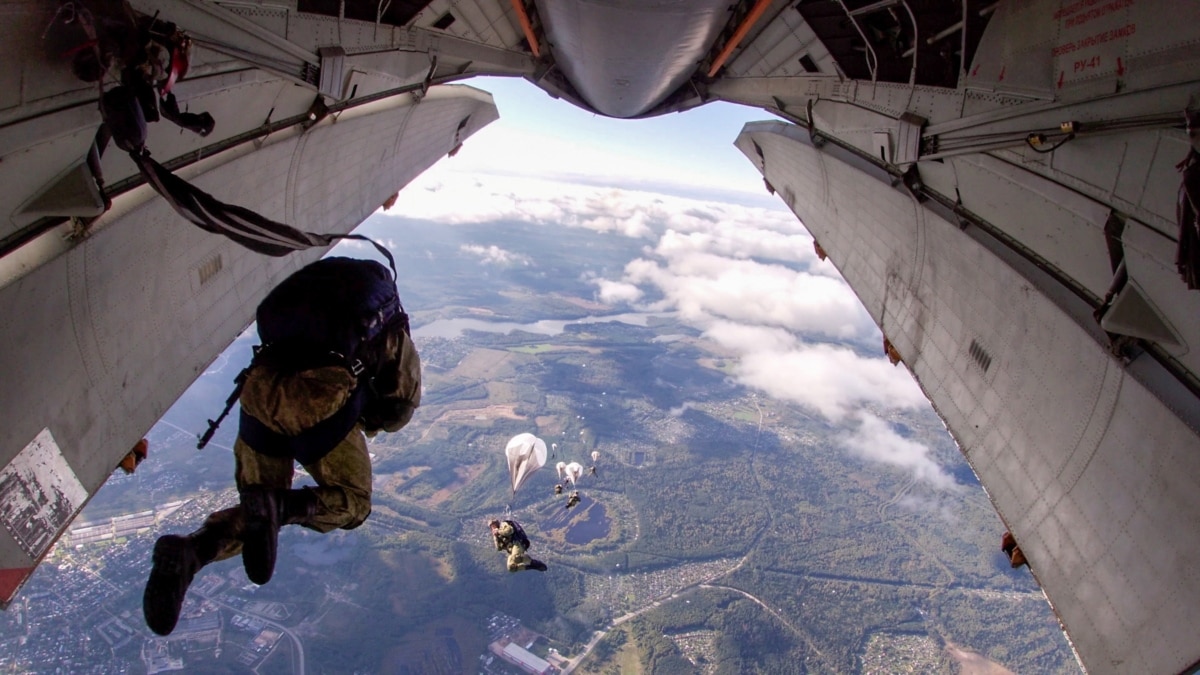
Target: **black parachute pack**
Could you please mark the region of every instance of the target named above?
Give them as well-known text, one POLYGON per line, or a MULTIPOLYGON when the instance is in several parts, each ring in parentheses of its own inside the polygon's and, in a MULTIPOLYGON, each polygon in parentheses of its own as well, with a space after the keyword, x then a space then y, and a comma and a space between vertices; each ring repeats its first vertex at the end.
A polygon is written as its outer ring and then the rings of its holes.
POLYGON ((400 303, 395 283, 387 268, 374 261, 338 257, 320 259, 292 274, 269 293, 256 309, 256 321, 262 345, 256 356, 258 362, 270 361, 280 370, 309 368, 324 365, 344 365, 356 374, 379 363, 373 360, 378 355, 362 349, 397 322, 401 322, 407 333, 407 318, 400 303))
POLYGON ((399 299, 394 276, 394 263, 388 255, 392 270, 374 261, 337 257, 323 258, 297 271, 274 288, 256 309, 257 328, 262 344, 256 348, 252 361, 235 379, 235 389, 226 402, 226 408, 202 436, 197 447, 205 447, 257 368, 284 377, 333 366, 347 371, 354 389, 336 412, 295 434, 279 433, 242 409, 240 417, 240 435, 258 451, 277 456, 291 456, 305 463, 319 458, 335 446, 359 420, 372 397, 372 378, 384 359, 388 336, 402 330, 408 340, 409 320, 399 299))
POLYGON ((503 522, 507 522, 513 529, 513 534, 510 540, 521 545, 524 550, 528 551, 531 546, 531 541, 520 524, 512 520, 507 520, 503 522))

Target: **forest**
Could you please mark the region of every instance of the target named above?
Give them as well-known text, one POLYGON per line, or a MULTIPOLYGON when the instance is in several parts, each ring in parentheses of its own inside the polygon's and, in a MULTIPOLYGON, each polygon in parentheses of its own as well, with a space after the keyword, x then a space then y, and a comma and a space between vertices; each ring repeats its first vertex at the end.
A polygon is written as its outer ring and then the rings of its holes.
MULTIPOLYGON (((378 474, 416 474, 398 490, 377 492, 376 520, 394 530, 375 544, 381 553, 397 547, 450 570, 442 583, 421 583, 407 593, 405 617, 411 630, 453 605, 460 616, 484 616, 497 608, 518 618, 569 654, 622 613, 648 605, 650 584, 637 579, 722 558, 742 563, 706 587, 698 586, 610 632, 585 663, 588 672, 618 672, 618 660, 634 653, 645 672, 855 672, 872 635, 919 635, 977 652, 1019 672, 1074 672, 1078 670, 1056 622, 1028 573, 1010 571, 998 550, 999 522, 977 483, 942 492, 914 483, 911 475, 854 459, 836 447, 839 428, 773 401, 754 398, 699 361, 712 355, 697 340, 652 341, 653 333, 688 334, 688 328, 667 323, 649 328, 612 323, 574 326, 554 337, 529 333, 472 333, 459 340, 430 340, 423 348, 439 366, 427 374, 428 403, 421 409, 422 423, 379 440, 378 474), (556 458, 579 459, 600 450, 599 475, 579 490, 618 516, 609 536, 582 546, 566 544, 549 528, 562 527, 561 501, 553 496, 554 469, 546 469, 513 497, 500 451, 509 436, 529 430, 557 444, 556 458), (552 567, 547 575, 505 575, 479 524, 510 507, 534 538, 534 551, 552 567), (715 635, 705 654, 686 656, 670 635, 715 635), (591 578, 615 574, 619 588, 603 601, 585 596, 591 578), (480 419, 446 413, 505 405, 514 415, 480 419), (481 373, 460 340, 490 354, 481 373)), ((901 432, 928 445, 959 477, 972 475, 934 414, 922 411, 891 421, 901 432)), ((953 659, 942 653, 931 655, 942 672, 954 672, 953 659)), ((370 597, 394 597, 395 590, 377 588, 370 597)))

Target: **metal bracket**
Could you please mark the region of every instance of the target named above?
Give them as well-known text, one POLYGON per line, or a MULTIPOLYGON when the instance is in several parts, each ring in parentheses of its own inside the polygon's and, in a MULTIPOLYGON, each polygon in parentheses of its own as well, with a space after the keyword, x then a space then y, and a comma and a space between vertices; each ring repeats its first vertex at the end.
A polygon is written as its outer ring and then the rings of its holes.
POLYGON ((908 190, 919 203, 923 203, 930 198, 924 192, 924 184, 920 177, 916 163, 910 165, 901 177, 901 181, 908 190))
POLYGON ((826 142, 824 138, 817 133, 814 121, 814 106, 817 99, 811 98, 807 101, 806 110, 806 126, 809 136, 810 141, 814 148, 821 148, 826 142))

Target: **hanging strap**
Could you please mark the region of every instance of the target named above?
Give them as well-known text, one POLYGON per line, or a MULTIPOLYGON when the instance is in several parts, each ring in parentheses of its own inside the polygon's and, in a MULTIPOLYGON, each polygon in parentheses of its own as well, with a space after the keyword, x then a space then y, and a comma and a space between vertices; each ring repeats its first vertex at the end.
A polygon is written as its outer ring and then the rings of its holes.
POLYGON ((339 240, 352 239, 371 243, 386 259, 391 269, 394 282, 398 276, 393 256, 387 248, 366 236, 357 234, 323 234, 303 231, 289 225, 274 221, 244 207, 224 203, 176 175, 151 158, 148 152, 130 152, 131 157, 150 186, 164 198, 178 214, 204 230, 225 236, 251 250, 268 256, 279 257, 297 251, 315 247, 328 246, 339 240))

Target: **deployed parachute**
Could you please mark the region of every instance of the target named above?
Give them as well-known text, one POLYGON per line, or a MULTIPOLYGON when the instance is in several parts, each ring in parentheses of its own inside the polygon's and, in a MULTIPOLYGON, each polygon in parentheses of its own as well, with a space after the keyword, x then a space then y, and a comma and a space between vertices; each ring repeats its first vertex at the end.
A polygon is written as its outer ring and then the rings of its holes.
POLYGON ((591 453, 591 457, 594 463, 598 461, 600 454, 598 451, 594 451, 591 453))
POLYGON ((565 478, 565 472, 568 465, 564 462, 559 461, 556 466, 556 470, 558 474, 558 479, 561 483, 565 478))
POLYGON ((571 462, 565 466, 565 472, 567 480, 569 480, 574 487, 577 479, 583 475, 584 469, 578 462, 571 462))
POLYGON ((511 481, 513 495, 528 478, 545 464, 547 450, 544 441, 530 433, 523 433, 515 436, 508 442, 505 450, 511 481))

